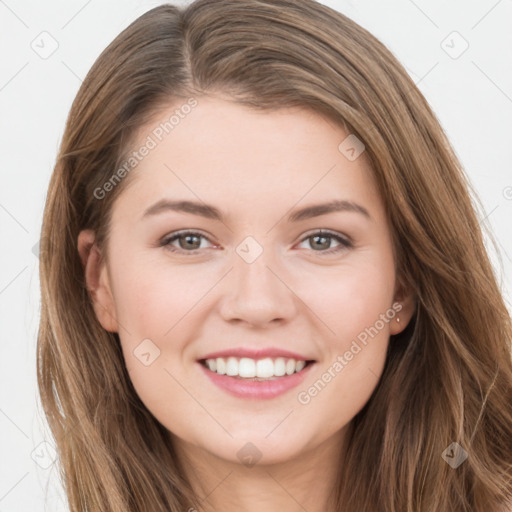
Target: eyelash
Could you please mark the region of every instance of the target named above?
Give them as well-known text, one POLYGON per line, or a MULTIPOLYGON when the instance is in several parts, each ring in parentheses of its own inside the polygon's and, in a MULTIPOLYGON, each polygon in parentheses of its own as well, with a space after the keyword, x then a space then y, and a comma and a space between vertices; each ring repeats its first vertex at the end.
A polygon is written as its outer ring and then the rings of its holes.
MULTIPOLYGON (((318 236, 333 238, 341 244, 337 247, 322 251, 312 251, 324 255, 328 255, 339 252, 345 249, 348 249, 354 247, 352 241, 333 232, 326 230, 319 230, 308 235, 301 239, 300 244, 311 237, 318 236)), ((193 256, 198 254, 201 249, 187 250, 180 249, 172 246, 169 244, 184 235, 194 235, 210 240, 201 233, 196 231, 185 231, 187 230, 177 232, 166 238, 161 241, 160 246, 165 247, 165 249, 172 252, 187 253, 193 256)))

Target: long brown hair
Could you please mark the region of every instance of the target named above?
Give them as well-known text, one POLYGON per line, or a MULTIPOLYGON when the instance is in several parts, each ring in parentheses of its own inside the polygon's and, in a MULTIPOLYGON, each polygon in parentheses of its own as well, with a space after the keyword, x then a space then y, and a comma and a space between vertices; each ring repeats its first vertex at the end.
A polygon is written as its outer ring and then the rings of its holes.
POLYGON ((434 113, 404 69, 382 43, 346 16, 312 0, 199 0, 183 8, 162 4, 139 17, 104 50, 86 77, 72 106, 47 195, 40 243, 41 319, 38 341, 38 381, 43 407, 57 444, 60 467, 71 511, 184 511, 196 502, 164 428, 148 411, 135 392, 125 367, 118 336, 102 328, 94 313, 77 248, 77 236, 82 229, 94 229, 100 248, 108 237, 112 204, 132 178, 133 171, 99 201, 96 193, 118 169, 138 128, 166 104, 221 91, 240 104, 268 111, 290 106, 309 107, 358 137, 364 144, 391 224, 399 278, 414 290, 417 302, 415 315, 406 329, 391 340, 383 374, 370 400, 354 419, 347 456, 341 461, 334 509, 346 512, 492 511, 512 498, 512 324, 487 254, 477 215, 479 203, 434 113), (469 455, 457 469, 447 464, 441 455, 455 441, 469 455))

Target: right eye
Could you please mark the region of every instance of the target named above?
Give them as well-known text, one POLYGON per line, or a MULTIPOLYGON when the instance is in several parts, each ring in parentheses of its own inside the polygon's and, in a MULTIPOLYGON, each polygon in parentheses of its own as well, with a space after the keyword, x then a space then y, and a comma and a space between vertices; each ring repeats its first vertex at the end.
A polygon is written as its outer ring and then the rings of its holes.
POLYGON ((173 233, 169 236, 166 237, 161 241, 160 245, 173 252, 191 253, 196 254, 197 251, 205 247, 201 247, 201 239, 208 240, 202 233, 194 231, 181 231, 173 233), (171 245, 174 241, 178 241, 179 247, 171 245))

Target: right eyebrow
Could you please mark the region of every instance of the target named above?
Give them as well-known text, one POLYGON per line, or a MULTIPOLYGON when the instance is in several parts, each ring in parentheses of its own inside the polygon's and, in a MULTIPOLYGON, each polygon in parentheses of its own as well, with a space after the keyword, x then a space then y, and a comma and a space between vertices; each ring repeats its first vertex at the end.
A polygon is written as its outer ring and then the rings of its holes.
POLYGON ((223 216, 219 210, 213 206, 202 203, 184 200, 172 200, 163 198, 145 210, 142 216, 142 219, 146 218, 150 216, 157 215, 166 211, 170 210, 178 212, 190 213, 196 215, 202 216, 214 220, 222 221, 223 216))

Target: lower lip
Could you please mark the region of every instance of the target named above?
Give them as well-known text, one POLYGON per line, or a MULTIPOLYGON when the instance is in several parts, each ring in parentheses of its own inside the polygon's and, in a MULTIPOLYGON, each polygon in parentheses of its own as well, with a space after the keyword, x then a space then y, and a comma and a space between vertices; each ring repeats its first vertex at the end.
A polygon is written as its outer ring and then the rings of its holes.
POLYGON ((277 377, 272 380, 256 381, 223 375, 220 375, 211 371, 199 362, 198 364, 212 382, 216 385, 230 394, 239 398, 265 399, 269 399, 280 395, 299 385, 310 371, 315 363, 309 363, 304 369, 299 372, 281 377, 277 377))

